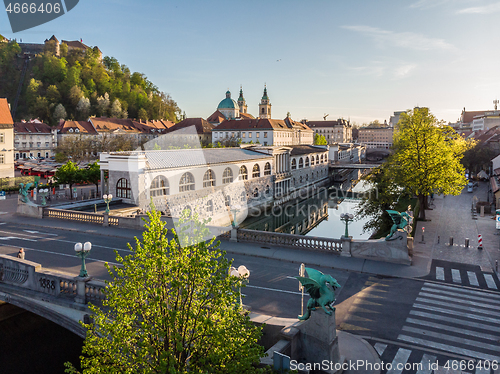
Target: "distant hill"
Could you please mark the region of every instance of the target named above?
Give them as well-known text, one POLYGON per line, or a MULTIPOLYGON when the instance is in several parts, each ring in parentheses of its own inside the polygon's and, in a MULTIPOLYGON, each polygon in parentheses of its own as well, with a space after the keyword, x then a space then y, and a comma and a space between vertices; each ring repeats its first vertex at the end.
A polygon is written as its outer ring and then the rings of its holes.
POLYGON ((43 44, 19 44, 14 41, 0 43, 0 97, 6 97, 12 106, 15 100, 25 59, 31 57, 27 66, 15 116, 15 120, 35 118, 54 125, 61 119, 85 120, 90 116, 108 116, 122 118, 134 118, 146 120, 157 119, 164 119, 177 122, 180 116, 180 109, 170 95, 161 92, 143 73, 133 72, 125 65, 121 64, 113 57, 103 57, 98 47, 91 48, 78 41, 59 43, 54 36, 43 44))

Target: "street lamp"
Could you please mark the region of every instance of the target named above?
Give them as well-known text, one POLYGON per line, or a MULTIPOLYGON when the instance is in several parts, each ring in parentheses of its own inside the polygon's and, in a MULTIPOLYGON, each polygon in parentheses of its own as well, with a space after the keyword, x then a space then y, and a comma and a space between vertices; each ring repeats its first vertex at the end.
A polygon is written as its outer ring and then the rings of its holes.
POLYGON ((82 260, 82 264, 79 276, 83 278, 84 277, 88 277, 88 275, 85 264, 85 259, 89 254, 92 246, 90 242, 85 242, 82 247, 82 243, 79 242, 75 244, 74 249, 78 258, 79 256, 82 260))
POLYGON ((46 198, 48 195, 49 190, 47 188, 39 190, 39 194, 40 194, 42 199, 41 204, 43 206, 47 205, 46 204, 46 198))
POLYGON ((106 204, 106 208, 105 213, 109 214, 110 210, 109 209, 109 204, 112 200, 113 197, 112 194, 108 194, 107 196, 106 194, 102 196, 106 204))
POLYGON ((240 265, 237 270, 235 267, 231 267, 230 270, 230 275, 233 276, 240 278, 241 282, 239 288, 240 302, 240 306, 243 307, 241 291, 241 285, 243 281, 247 281, 248 283, 248 277, 249 279, 250 272, 244 265, 240 265))
POLYGON ((241 208, 241 206, 237 204, 238 205, 234 205, 232 209, 233 213, 233 217, 232 224, 233 228, 236 228, 236 223, 237 225, 236 218, 236 214, 241 208))
POLYGON ((340 215, 340 219, 345 222, 345 237, 349 237, 348 232, 348 223, 353 221, 354 215, 349 213, 343 213, 340 215))

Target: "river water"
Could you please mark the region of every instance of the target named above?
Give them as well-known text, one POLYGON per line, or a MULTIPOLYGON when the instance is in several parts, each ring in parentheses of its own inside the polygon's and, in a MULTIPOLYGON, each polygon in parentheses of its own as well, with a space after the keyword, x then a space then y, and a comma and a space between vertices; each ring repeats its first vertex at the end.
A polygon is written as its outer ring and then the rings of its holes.
MULTIPOLYGON (((0 320, 0 374, 53 374, 64 373, 64 363, 69 361, 77 366, 83 344, 83 340, 64 328, 54 323, 36 315, 19 309, 19 314, 4 320, 0 320)), ((350 199, 339 199, 344 196, 343 191, 351 187, 349 180, 343 184, 336 183, 337 192, 325 189, 319 191, 313 196, 298 203, 285 205, 257 217, 249 217, 239 226, 248 229, 287 233, 330 238, 340 238, 345 232, 345 224, 339 219, 342 213, 355 214, 358 201, 350 199)), ((355 220, 349 224, 349 235, 356 239, 366 239, 370 236, 369 232, 363 234, 363 226, 366 220, 355 220)), ((357 189, 362 191, 365 186, 357 189)))

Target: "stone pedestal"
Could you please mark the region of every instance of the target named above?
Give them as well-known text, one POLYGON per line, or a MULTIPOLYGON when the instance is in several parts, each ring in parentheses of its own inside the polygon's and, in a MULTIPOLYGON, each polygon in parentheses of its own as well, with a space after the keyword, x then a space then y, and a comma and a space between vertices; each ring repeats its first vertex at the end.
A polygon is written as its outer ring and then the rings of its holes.
POLYGON ((235 242, 237 242, 237 230, 236 228, 232 228, 230 232, 230 241, 235 242))
POLYGON ((324 372, 333 374, 342 373, 341 365, 346 359, 340 356, 338 338, 336 333, 335 312, 330 316, 324 312, 320 307, 311 313, 311 317, 307 320, 295 325, 301 332, 301 362, 315 365, 324 372), (337 363, 337 368, 334 367, 337 363))

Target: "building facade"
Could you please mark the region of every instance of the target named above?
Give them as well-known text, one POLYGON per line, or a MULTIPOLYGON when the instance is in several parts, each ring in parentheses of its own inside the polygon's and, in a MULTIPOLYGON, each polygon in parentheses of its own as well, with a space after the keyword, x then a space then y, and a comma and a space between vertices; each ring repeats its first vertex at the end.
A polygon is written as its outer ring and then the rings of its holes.
POLYGON ((0 98, 0 178, 9 178, 15 176, 14 171, 14 125, 10 111, 9 105, 6 98, 0 98))
POLYGON ((339 119, 335 121, 305 121, 305 124, 314 131, 314 135, 318 134, 324 136, 328 144, 352 142, 352 126, 349 121, 343 119, 339 119))
POLYGON ((223 122, 212 130, 212 143, 222 142, 228 140, 234 140, 239 141, 243 144, 260 144, 266 146, 283 146, 308 144, 312 145, 314 140, 313 132, 307 125, 294 121, 288 117, 283 120, 261 119, 250 119, 228 120, 223 122))
POLYGON ((394 127, 362 127, 359 129, 358 142, 366 146, 366 148, 375 148, 388 149, 392 147, 393 143, 394 127))
POLYGON ((215 148, 157 151, 100 153, 101 174, 109 170, 108 192, 127 203, 136 205, 143 211, 149 210, 151 204, 168 216, 179 217, 185 209, 198 214, 201 219, 211 218, 211 225, 229 226, 235 216, 238 223, 244 220, 248 214, 255 214, 300 197, 300 192, 308 192, 328 183, 328 147, 303 146, 283 147, 265 147, 251 146, 243 148, 215 148))
POLYGON ((39 157, 49 158, 55 156, 55 151, 57 147, 57 129, 52 127, 37 120, 26 122, 18 122, 14 123, 14 145, 15 159, 23 159, 28 157, 32 157, 41 158, 39 157))

